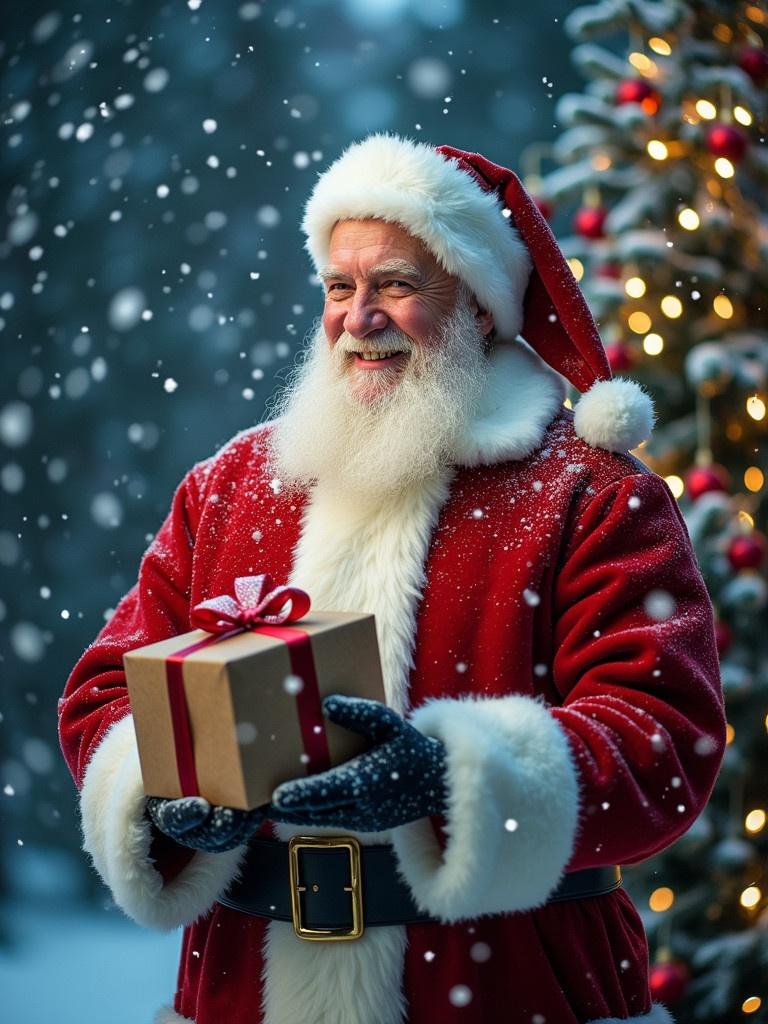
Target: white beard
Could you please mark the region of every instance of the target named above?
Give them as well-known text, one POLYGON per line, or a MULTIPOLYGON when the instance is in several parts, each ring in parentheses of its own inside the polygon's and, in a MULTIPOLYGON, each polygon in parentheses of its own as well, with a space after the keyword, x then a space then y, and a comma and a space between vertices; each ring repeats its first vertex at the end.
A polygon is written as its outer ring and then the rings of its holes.
POLYGON ((436 340, 422 347, 398 329, 384 331, 365 341, 366 348, 378 351, 401 350, 411 352, 403 369, 356 370, 350 366, 350 353, 361 349, 363 342, 344 332, 331 349, 322 326, 317 327, 302 360, 274 404, 276 421, 271 444, 271 466, 283 485, 305 489, 316 481, 377 499, 432 477, 454 461, 454 449, 472 420, 489 374, 483 339, 465 293, 460 291, 454 311, 441 323, 436 340), (351 375, 366 373, 365 398, 352 386, 351 375), (386 386, 396 374, 399 382, 390 387, 386 386))

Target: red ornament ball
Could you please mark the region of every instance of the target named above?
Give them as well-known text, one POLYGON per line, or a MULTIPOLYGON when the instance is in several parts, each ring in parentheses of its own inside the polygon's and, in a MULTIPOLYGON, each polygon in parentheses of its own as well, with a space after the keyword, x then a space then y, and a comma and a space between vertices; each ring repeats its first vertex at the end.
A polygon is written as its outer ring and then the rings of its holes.
POLYGON ((633 351, 627 346, 620 342, 606 345, 605 350, 609 365, 613 373, 622 373, 629 370, 634 366, 635 358, 633 351))
POLYGON ((696 467, 690 470, 685 478, 685 487, 688 495, 693 501, 708 492, 724 492, 728 490, 730 480, 727 472, 723 467, 716 464, 703 467, 696 467))
POLYGON ((739 67, 746 72, 756 85, 761 86, 768 81, 768 52, 762 48, 754 47, 748 47, 743 50, 740 55, 738 61, 739 67))
POLYGON ((615 105, 623 105, 629 103, 640 104, 647 114, 653 114, 659 109, 661 98, 659 93, 647 82, 641 79, 628 79, 619 83, 615 96, 615 105))
POLYGON ((604 225, 608 211, 602 207, 581 207, 574 216, 573 224, 574 230, 584 238, 595 239, 604 237, 604 225))
POLYGON ((670 960, 665 962, 653 964, 650 970, 649 979, 651 993, 654 999, 668 1005, 673 1005, 679 1001, 685 993, 690 982, 690 972, 686 964, 679 960, 670 960))
POLYGON ((718 653, 721 657, 725 655, 732 645, 733 637, 733 632, 730 626, 722 620, 715 621, 714 629, 717 649, 718 653))
POLYGON ((542 197, 534 196, 533 199, 534 203, 541 213, 544 218, 548 221, 551 219, 554 209, 552 203, 542 197))
POLYGON ((733 125, 717 123, 711 126, 707 134, 706 144, 708 149, 714 156, 726 158, 735 163, 739 162, 744 156, 749 146, 748 136, 740 129, 733 125))
POLYGON ((735 537, 728 546, 727 555, 730 563, 735 570, 758 568, 764 560, 766 549, 765 541, 761 534, 755 531, 747 535, 735 537))

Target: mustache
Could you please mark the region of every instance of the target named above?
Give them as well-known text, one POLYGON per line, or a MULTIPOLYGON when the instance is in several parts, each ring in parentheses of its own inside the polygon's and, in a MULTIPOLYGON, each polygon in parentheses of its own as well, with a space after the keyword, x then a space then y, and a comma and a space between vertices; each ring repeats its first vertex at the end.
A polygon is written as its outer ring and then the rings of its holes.
POLYGON ((408 335, 397 329, 390 328, 363 339, 356 338, 347 332, 341 333, 334 346, 334 350, 339 353, 350 354, 363 351, 370 352, 386 352, 396 350, 409 353, 414 350, 415 344, 408 335))

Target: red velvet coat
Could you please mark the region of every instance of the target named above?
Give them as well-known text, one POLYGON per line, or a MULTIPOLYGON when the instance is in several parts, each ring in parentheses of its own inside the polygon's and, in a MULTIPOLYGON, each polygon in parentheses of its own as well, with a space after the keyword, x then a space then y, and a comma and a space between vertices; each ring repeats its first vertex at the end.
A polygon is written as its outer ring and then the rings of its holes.
MULTIPOLYGON (((143 560, 138 582, 70 676, 60 711, 62 747, 82 796, 85 845, 120 906, 142 923, 168 928, 186 924, 175 1006, 159 1012, 158 1021, 196 1020, 197 1024, 400 1024, 490 1024, 579 1024, 620 1020, 670 1021, 665 1008, 650 1003, 646 939, 627 892, 544 905, 564 870, 636 862, 662 849, 687 829, 708 799, 724 748, 724 720, 710 606, 679 511, 664 482, 630 456, 595 449, 575 435, 571 416, 534 380, 535 403, 524 406, 535 427, 507 458, 466 459, 436 482, 381 508, 354 509, 337 493, 302 495, 284 491, 265 466, 265 429, 246 432, 188 474, 174 497, 171 511, 143 560), (193 855, 151 832, 146 821, 121 658, 124 651, 189 629, 189 605, 231 590, 234 577, 265 571, 308 588, 318 606, 376 611, 389 702, 448 747, 450 798, 446 820, 415 822, 388 835, 416 899, 443 923, 369 929, 358 943, 306 943, 294 937, 291 926, 239 914, 213 902, 232 879, 242 852, 193 855)), ((280 836, 304 830, 281 825, 280 836)))

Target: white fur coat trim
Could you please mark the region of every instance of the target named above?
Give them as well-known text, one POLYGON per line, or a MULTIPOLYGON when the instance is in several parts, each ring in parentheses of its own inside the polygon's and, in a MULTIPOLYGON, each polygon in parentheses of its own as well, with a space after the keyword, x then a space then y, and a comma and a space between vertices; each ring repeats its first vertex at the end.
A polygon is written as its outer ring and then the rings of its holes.
POLYGON ((128 715, 113 725, 103 738, 87 767, 80 797, 84 849, 89 853, 97 871, 110 890, 117 905, 139 924, 167 931, 192 922, 208 910, 235 877, 244 848, 217 854, 197 852, 177 877, 166 884, 150 859, 151 825, 144 815, 145 800, 132 715, 128 715))
MULTIPOLYGON (((587 1024, 674 1024, 674 1019, 669 1012, 662 1004, 656 1003, 649 1013, 628 1018, 608 1018, 594 1019, 587 1024)), ((153 1024, 195 1024, 190 1019, 180 1016, 170 1007, 162 1007, 155 1017, 153 1024)), ((312 1016, 304 1017, 302 1023, 312 1021, 312 1016)), ((375 1018, 371 1018, 371 1024, 375 1024, 375 1018)), ((335 1024, 337 1018, 333 1018, 335 1024)))
POLYGON ((448 923, 484 915, 522 911, 543 905, 560 880, 571 854, 577 826, 579 799, 577 772, 565 734, 544 703, 521 694, 497 698, 432 699, 418 708, 410 720, 419 731, 442 740, 447 749, 448 808, 446 813, 448 842, 442 853, 430 820, 424 818, 392 830, 392 837, 400 870, 420 908, 448 923))
POLYGON ((374 134, 351 146, 320 176, 307 204, 302 226, 307 238, 306 246, 318 272, 327 265, 330 237, 337 220, 373 218, 397 223, 425 243, 446 270, 467 283, 483 308, 492 312, 499 336, 512 339, 520 332, 523 322, 523 303, 533 264, 527 248, 509 219, 504 216, 502 204, 496 192, 485 192, 473 177, 429 145, 390 134, 374 134))
POLYGON ((508 343, 496 343, 491 351, 488 381, 475 416, 454 454, 456 463, 465 466, 487 465, 510 460, 521 460, 536 450, 542 442, 546 429, 562 406, 565 395, 565 380, 547 365, 523 340, 508 343))

